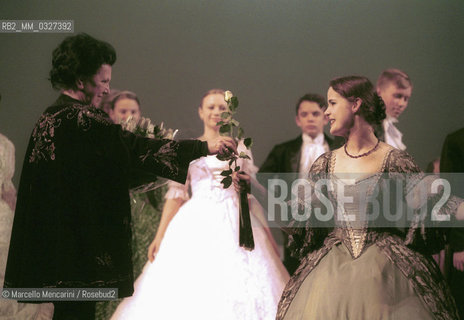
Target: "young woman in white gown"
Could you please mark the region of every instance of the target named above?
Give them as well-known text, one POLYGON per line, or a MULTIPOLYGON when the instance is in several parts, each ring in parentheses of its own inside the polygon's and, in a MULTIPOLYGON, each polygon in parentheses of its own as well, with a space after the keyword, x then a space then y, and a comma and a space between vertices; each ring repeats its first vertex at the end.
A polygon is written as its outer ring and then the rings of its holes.
MULTIPOLYGON (((253 197, 250 197, 250 210, 254 223, 253 231, 255 248, 252 252, 239 247, 239 196, 232 186, 225 190, 221 183, 221 171, 228 168, 228 162, 219 160, 214 156, 208 156, 192 162, 189 168, 189 177, 186 185, 171 184, 167 194, 160 225, 156 235, 148 251, 148 261, 141 275, 135 283, 135 291, 132 297, 124 299, 111 319, 149 319, 178 320, 183 319, 240 320, 270 320, 275 318, 278 302, 283 289, 289 277, 277 254, 273 240, 265 226, 259 226, 254 218, 263 214, 253 197)), ((198 139, 206 141, 213 139, 219 135, 219 128, 216 124, 220 119, 221 113, 227 110, 223 90, 214 89, 205 93, 198 113, 204 124, 204 134, 198 139)), ((257 172, 251 160, 245 160, 240 167, 250 174, 257 172)), ((245 148, 239 146, 239 152, 245 148)))

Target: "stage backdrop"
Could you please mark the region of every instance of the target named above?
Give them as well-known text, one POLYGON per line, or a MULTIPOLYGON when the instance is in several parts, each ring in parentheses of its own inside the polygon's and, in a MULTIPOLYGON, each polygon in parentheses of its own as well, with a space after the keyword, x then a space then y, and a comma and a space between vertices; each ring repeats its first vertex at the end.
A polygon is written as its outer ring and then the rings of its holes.
MULTIPOLYGON (((274 144, 293 138, 299 133, 294 121, 295 101, 308 91, 326 95, 329 80, 334 77, 353 74, 366 75, 374 82, 382 69, 394 67, 406 70, 414 84, 412 99, 399 124, 407 149, 422 166, 439 155, 446 134, 464 126, 464 91, 462 87, 464 44, 464 2, 443 0, 344 1, 340 0, 312 1, 254 0, 206 1, 195 0, 133 1, 31 1, 1 0, 0 5, 0 19, 73 19, 76 32, 84 32, 110 43, 117 49, 118 59, 113 69, 112 87, 132 90, 140 96, 144 115, 180 130, 182 138, 192 138, 201 135, 202 125, 196 113, 200 98, 206 90, 218 87, 231 90, 240 98, 238 118, 247 134, 254 138, 253 150, 256 164, 260 165, 274 144)), ((12 34, 0 33, 0 92, 3 98, 0 104, 0 131, 16 144, 17 169, 14 181, 17 186, 28 138, 35 122, 46 106, 53 102, 58 93, 53 91, 48 81, 52 50, 69 34, 54 34, 34 33, 12 34)))

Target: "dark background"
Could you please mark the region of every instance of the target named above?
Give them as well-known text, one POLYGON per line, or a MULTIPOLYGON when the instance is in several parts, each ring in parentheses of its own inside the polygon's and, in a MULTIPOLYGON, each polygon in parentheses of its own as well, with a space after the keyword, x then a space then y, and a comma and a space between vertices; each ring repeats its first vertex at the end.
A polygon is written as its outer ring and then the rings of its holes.
MULTIPOLYGON (((258 0, 203 1, 197 0, 134 1, 32 1, 0 0, 0 19, 73 19, 76 32, 86 32, 113 45, 119 57, 113 68, 112 87, 135 91, 142 101, 142 113, 156 122, 164 121, 168 127, 181 129, 180 138, 198 137, 202 131, 202 124, 196 115, 201 95, 209 89, 217 87, 231 90, 239 97, 240 105, 237 117, 248 135, 254 138, 253 150, 256 164, 260 165, 273 145, 294 137, 300 132, 294 123, 294 103, 306 92, 326 93, 330 79, 337 76, 356 74, 368 76, 374 83, 382 69, 393 67, 400 68, 409 74, 414 84, 412 98, 398 125, 403 134, 407 149, 424 169, 428 162, 439 155, 446 134, 464 126, 464 92, 462 87, 464 47, 464 1, 432 0, 370 1, 326 0, 322 1, 258 0)), ((34 124, 42 112, 58 95, 51 87, 47 79, 51 63, 51 52, 68 34, 14 34, 0 33, 0 92, 3 98, 0 107, 0 131, 16 144, 16 172, 14 180, 17 185, 27 142, 34 124)))

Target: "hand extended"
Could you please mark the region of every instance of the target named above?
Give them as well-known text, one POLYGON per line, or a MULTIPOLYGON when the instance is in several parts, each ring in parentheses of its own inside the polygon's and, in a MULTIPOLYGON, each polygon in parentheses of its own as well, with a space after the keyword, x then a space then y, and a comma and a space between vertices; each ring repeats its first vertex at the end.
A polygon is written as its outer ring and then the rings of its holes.
POLYGON ((233 138, 225 136, 220 136, 212 140, 208 141, 208 149, 210 154, 224 153, 233 151, 231 152, 237 153, 236 144, 235 140, 233 138))
POLYGON ((244 171, 240 171, 238 172, 234 172, 232 175, 232 179, 234 186, 234 187, 237 192, 241 192, 242 190, 246 190, 247 193, 250 193, 250 188, 251 182, 250 184, 251 179, 249 175, 245 172, 244 171))

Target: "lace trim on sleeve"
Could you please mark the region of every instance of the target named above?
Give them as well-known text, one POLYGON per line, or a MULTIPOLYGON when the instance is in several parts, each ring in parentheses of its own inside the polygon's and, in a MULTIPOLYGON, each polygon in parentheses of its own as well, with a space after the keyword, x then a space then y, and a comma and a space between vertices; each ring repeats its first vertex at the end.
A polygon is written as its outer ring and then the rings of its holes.
POLYGON ((414 210, 414 219, 411 223, 405 239, 405 244, 415 246, 419 251, 437 243, 444 243, 444 233, 442 228, 436 228, 431 226, 437 226, 441 218, 451 217, 455 215, 458 207, 464 200, 454 196, 450 196, 444 204, 439 207, 436 206, 443 197, 444 191, 443 187, 436 188, 434 192, 432 186, 440 177, 431 175, 427 176, 423 173, 410 155, 404 151, 394 150, 389 160, 389 163, 386 169, 390 174, 390 178, 395 179, 406 179, 404 190, 405 200, 410 208, 414 210), (422 208, 427 208, 426 216, 422 217, 422 208), (426 196, 423 195, 426 191, 426 196))

